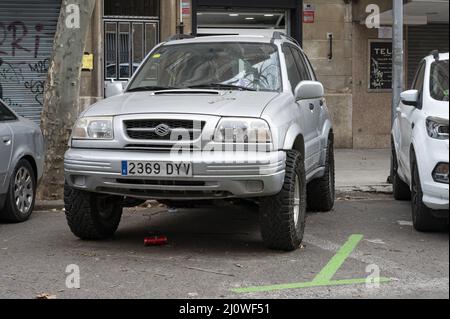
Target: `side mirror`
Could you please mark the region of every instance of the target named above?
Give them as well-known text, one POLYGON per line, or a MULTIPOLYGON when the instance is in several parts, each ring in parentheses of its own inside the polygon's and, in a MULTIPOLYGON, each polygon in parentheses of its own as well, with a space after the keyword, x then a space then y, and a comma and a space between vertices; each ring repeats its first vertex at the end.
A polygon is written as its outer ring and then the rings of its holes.
POLYGON ((295 97, 297 101, 300 100, 323 98, 325 94, 323 85, 319 82, 313 81, 301 81, 297 86, 295 90, 295 97))
POLYGON ((105 97, 107 98, 122 94, 124 90, 124 83, 120 82, 110 82, 112 83, 107 83, 105 86, 105 97))
POLYGON ((409 90, 401 93, 400 98, 402 103, 405 105, 417 107, 418 106, 419 92, 418 90, 409 90))

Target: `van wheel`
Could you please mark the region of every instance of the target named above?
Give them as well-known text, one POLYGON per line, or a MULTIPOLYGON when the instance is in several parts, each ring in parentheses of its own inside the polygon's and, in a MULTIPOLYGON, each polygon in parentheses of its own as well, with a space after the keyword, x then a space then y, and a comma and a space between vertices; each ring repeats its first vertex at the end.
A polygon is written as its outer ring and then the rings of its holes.
POLYGON ((444 230, 447 226, 445 220, 434 217, 432 213, 433 211, 429 208, 423 203, 423 193, 420 178, 417 162, 414 152, 411 157, 411 168, 412 174, 411 178, 412 188, 412 216, 414 228, 418 231, 424 232, 428 232, 444 230))
POLYGON ((0 212, 0 220, 11 223, 19 223, 28 220, 32 213, 34 208, 36 193, 36 182, 35 173, 32 167, 28 161, 22 158, 18 163, 13 172, 10 179, 8 191, 4 208, 0 212))
POLYGON ((396 200, 404 201, 411 200, 411 191, 409 186, 402 180, 398 174, 399 165, 398 164, 398 159, 396 153, 394 142, 392 140, 392 144, 391 167, 391 181, 393 185, 393 193, 396 200))
POLYGON ((73 234, 83 240, 101 240, 111 238, 117 230, 122 216, 122 199, 118 197, 96 194, 78 190, 71 187, 66 184, 64 191, 64 196, 66 216, 68 224, 73 234))
POLYGON ((287 251, 292 251, 297 249, 302 242, 305 228, 306 218, 306 180, 304 162, 303 156, 300 152, 292 150, 287 152, 286 171, 284 184, 280 193, 274 196, 263 198, 260 203, 260 217, 261 233, 266 246, 272 249, 287 251))
POLYGON ((334 139, 331 134, 328 141, 328 146, 327 150, 325 168, 325 173, 323 177, 316 179, 310 182, 307 187, 307 203, 308 211, 315 212, 328 212, 332 210, 334 206, 335 198, 335 172, 334 149, 334 139))

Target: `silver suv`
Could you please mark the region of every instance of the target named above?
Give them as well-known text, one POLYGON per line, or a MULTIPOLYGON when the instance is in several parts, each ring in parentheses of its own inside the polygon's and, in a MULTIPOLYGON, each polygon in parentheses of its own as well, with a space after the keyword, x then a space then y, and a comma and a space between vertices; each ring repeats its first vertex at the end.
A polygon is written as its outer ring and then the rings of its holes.
POLYGON ((68 224, 75 235, 83 239, 103 239, 111 237, 118 228, 123 208, 137 205, 142 201, 154 199, 175 207, 199 201, 234 200, 253 201, 259 205, 262 237, 269 248, 289 251, 297 249, 302 241, 305 227, 306 211, 330 211, 334 204, 334 174, 333 131, 324 97, 324 88, 317 80, 310 62, 297 43, 283 34, 275 33, 273 37, 251 36, 230 36, 172 39, 155 47, 142 64, 123 92, 96 104, 81 114, 73 130, 69 149, 65 156, 65 199, 68 224))

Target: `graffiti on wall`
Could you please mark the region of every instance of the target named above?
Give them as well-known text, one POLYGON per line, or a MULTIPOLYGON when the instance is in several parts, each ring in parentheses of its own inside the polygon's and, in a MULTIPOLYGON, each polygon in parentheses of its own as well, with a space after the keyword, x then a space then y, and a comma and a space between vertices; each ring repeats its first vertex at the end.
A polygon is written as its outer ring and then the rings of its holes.
POLYGON ((16 109, 21 107, 30 106, 25 104, 30 104, 33 106, 42 106, 46 76, 49 66, 50 61, 48 56, 42 58, 42 45, 43 41, 53 41, 53 34, 47 32, 45 25, 41 23, 37 23, 33 25, 28 24, 23 21, 18 20, 8 23, 0 22, 0 96, 7 104, 16 109))

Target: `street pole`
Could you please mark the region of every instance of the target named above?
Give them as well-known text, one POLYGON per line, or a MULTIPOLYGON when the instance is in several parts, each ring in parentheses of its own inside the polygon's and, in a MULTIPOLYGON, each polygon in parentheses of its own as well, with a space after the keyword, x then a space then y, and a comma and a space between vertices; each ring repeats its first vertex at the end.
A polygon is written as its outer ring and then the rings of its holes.
POLYGON ((400 95, 404 88, 404 42, 403 27, 404 23, 403 12, 403 0, 393 0, 393 36, 392 40, 393 52, 393 73, 392 78, 393 82, 392 111, 392 125, 396 117, 396 110, 400 102, 400 95))

